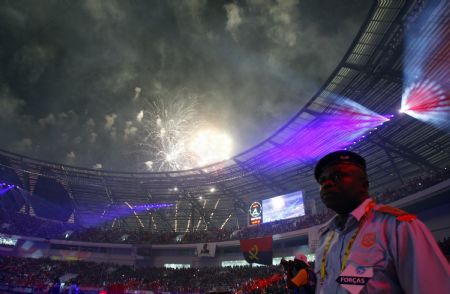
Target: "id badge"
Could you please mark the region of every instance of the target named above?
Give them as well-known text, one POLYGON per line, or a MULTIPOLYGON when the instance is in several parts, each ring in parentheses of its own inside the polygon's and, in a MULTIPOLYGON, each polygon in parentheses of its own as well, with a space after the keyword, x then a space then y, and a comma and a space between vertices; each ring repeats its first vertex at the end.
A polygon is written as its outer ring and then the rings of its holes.
POLYGON ((336 280, 336 281, 340 286, 348 291, 353 294, 359 293, 363 289, 366 284, 373 276, 373 267, 356 266, 350 263, 344 270, 341 274, 336 280))

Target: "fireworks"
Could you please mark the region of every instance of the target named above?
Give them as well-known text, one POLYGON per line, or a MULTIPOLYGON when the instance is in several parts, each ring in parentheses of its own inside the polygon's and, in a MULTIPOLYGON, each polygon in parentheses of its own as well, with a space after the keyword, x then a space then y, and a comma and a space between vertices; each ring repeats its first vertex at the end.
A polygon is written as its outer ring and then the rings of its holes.
POLYGON ((147 170, 156 171, 165 171, 184 170, 209 164, 229 158, 231 153, 231 139, 225 134, 218 132, 211 128, 205 130, 206 123, 200 120, 197 112, 198 102, 196 97, 181 93, 173 97, 158 97, 147 102, 146 109, 139 112, 136 118, 141 123, 144 133, 139 144, 141 151, 145 157, 144 165, 147 170))
POLYGON ((226 134, 220 132, 213 129, 207 129, 198 131, 191 140, 189 146, 189 151, 196 155, 195 158, 197 159, 196 166, 203 166, 211 163, 220 161, 225 159, 229 159, 231 155, 232 146, 232 142, 230 137, 226 134))

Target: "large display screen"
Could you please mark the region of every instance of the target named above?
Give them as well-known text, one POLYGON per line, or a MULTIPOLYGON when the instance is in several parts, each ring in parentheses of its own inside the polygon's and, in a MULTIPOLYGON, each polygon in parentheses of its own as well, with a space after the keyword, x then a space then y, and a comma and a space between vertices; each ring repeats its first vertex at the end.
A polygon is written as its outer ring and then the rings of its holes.
POLYGON ((285 219, 292 218, 305 215, 305 212, 303 198, 303 191, 298 191, 288 194, 282 195, 275 197, 263 200, 262 202, 263 218, 263 223, 273 222, 273 221, 285 219))

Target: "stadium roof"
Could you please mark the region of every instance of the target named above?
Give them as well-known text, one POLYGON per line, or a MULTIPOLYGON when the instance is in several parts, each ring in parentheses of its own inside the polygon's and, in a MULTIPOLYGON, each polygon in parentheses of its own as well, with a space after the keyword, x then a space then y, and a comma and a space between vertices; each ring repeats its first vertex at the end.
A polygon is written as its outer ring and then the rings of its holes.
MULTIPOLYGON (((296 115, 269 138, 256 146, 226 161, 201 168, 184 171, 149 173, 127 173, 86 169, 41 161, 2 151, 0 155, 0 164, 17 174, 17 183, 26 190, 37 193, 39 180, 46 178, 46 185, 61 185, 67 193, 64 197, 40 195, 52 202, 67 202, 80 221, 92 217, 113 222, 116 206, 128 205, 130 211, 120 223, 125 226, 177 231, 203 230, 207 227, 230 227, 246 225, 249 206, 252 202, 299 190, 304 192, 307 210, 317 204, 318 188, 313 176, 313 166, 321 156, 336 149, 347 148, 360 153, 367 159, 372 191, 380 191, 390 187, 400 185, 413 176, 442 168, 450 163, 450 147, 448 108, 444 108, 444 120, 426 119, 426 110, 418 119, 406 114, 397 114, 405 91, 421 93, 428 88, 431 96, 447 103, 450 84, 449 1, 434 2, 385 0, 375 2, 365 22, 347 53, 324 85, 296 115), (137 205, 153 204, 170 203, 172 207, 139 211, 131 209, 137 205), (374 121, 379 122, 374 126, 370 125, 374 121)), ((433 115, 442 110, 438 105, 429 112, 433 115)))

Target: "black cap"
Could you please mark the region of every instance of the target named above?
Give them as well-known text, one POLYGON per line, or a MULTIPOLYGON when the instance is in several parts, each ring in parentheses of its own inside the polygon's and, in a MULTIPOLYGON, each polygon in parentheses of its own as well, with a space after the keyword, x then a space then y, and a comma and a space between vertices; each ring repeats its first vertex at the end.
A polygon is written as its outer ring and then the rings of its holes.
POLYGON ((357 153, 345 150, 340 150, 328 154, 319 160, 316 166, 314 172, 315 178, 317 182, 321 174, 326 167, 330 165, 341 163, 351 163, 360 166, 364 170, 366 170, 366 164, 365 159, 358 154, 357 153))

